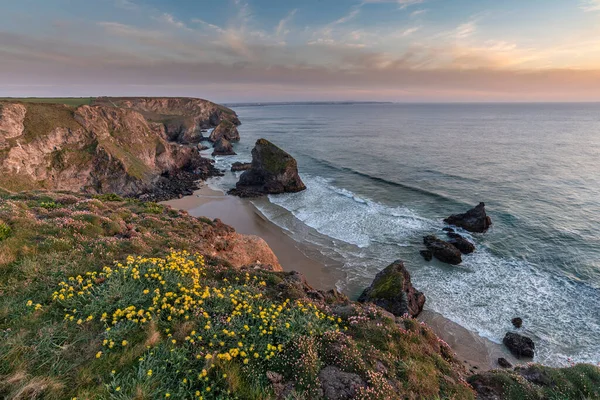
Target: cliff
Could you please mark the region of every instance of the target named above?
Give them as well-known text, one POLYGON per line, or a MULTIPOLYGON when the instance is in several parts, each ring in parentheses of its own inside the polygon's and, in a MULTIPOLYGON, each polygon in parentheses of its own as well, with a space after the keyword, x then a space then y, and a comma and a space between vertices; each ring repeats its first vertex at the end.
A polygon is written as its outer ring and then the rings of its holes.
MULTIPOLYGON (((200 141, 202 129, 216 126, 225 120, 239 125, 237 117, 233 111, 205 100, 173 98, 97 98, 91 106, 85 105, 74 108, 59 104, 0 102, 0 163, 3 173, 0 177, 0 187, 12 191, 36 189, 66 190, 89 193, 116 193, 130 197, 152 192, 157 187, 165 187, 183 171, 197 175, 187 180, 202 179, 216 172, 207 159, 202 159, 195 147, 185 145, 200 141)), ((161 200, 181 188, 166 188, 161 200)))

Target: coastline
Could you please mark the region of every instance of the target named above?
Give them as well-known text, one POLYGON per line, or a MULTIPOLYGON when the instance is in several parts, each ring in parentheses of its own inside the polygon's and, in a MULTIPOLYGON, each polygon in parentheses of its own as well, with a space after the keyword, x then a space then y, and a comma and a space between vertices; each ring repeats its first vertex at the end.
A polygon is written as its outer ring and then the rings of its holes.
MULTIPOLYGON (((335 287, 335 283, 342 277, 330 272, 339 269, 327 267, 337 264, 336 261, 326 259, 315 249, 306 244, 300 243, 290 238, 283 229, 269 221, 249 200, 227 195, 220 191, 211 189, 205 182, 191 195, 161 203, 176 209, 183 210, 196 217, 218 218, 241 234, 255 235, 264 239, 278 258, 285 271, 297 271, 305 275, 310 285, 318 289, 326 290, 335 287)), ((471 373, 499 368, 496 360, 502 356, 515 365, 523 363, 517 359, 503 346, 480 336, 476 333, 468 330, 440 314, 426 308, 417 319, 429 325, 437 335, 449 345, 471 373)))

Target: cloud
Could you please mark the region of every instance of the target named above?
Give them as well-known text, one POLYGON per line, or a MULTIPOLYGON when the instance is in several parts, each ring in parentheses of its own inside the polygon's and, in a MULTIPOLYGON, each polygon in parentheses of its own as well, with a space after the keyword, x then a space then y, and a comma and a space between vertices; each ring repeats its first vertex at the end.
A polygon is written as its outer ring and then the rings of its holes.
POLYGON ((600 11, 600 0, 582 0, 580 8, 585 11, 588 12, 600 11))
POLYGON ((429 10, 423 9, 418 9, 420 10, 416 10, 412 12, 411 11, 410 17, 413 18, 414 18, 420 15, 424 14, 429 10))
POLYGON ((284 18, 280 20, 275 30, 275 35, 278 37, 284 37, 290 32, 287 26, 293 18, 295 15, 297 11, 297 9, 292 9, 284 18))
POLYGON ((186 24, 181 21, 176 19, 172 14, 167 13, 163 13, 159 16, 154 18, 158 21, 168 26, 175 28, 191 31, 191 29, 186 26, 186 24))
POLYGON ((363 1, 360 6, 367 4, 387 3, 396 4, 400 6, 400 9, 404 9, 414 5, 421 4, 425 2, 427 0, 363 0, 363 1))
POLYGON ((139 6, 137 4, 130 0, 115 0, 114 5, 118 8, 124 9, 127 10, 138 10, 139 6))

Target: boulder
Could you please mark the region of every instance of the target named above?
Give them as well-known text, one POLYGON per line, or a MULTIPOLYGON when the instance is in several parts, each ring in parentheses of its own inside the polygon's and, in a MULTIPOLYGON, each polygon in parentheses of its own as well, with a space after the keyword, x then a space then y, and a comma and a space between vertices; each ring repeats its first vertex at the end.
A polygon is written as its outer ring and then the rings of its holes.
POLYGON ((453 245, 440 239, 433 235, 429 235, 424 237, 424 243, 428 250, 432 253, 434 257, 443 262, 448 263, 454 265, 459 265, 462 261, 461 252, 453 245))
POLYGON ((214 146, 212 154, 213 156, 218 155, 236 155, 230 142, 224 138, 220 138, 214 145, 214 146))
POLYGON ((242 174, 234 189, 230 190, 228 193, 242 197, 254 197, 266 194, 276 194, 288 192, 297 192, 307 189, 298 173, 297 162, 293 157, 275 145, 265 139, 258 139, 252 153, 252 159, 251 168, 242 174))
POLYGON ((473 232, 482 233, 486 231, 492 224, 490 217, 486 215, 485 205, 482 201, 474 208, 463 214, 458 214, 452 215, 443 221, 448 224, 460 227, 468 231, 473 232))
POLYGON ((238 171, 245 171, 250 169, 252 165, 251 163, 234 162, 231 167, 231 171, 235 172, 238 171))
POLYGON ((397 316, 401 316, 408 314, 413 317, 417 316, 421 313, 426 299, 423 293, 415 289, 412 285, 410 275, 406 269, 402 261, 398 260, 378 273, 370 286, 364 290, 358 300, 360 302, 369 302, 377 305, 397 316))
POLYGON ((523 323, 523 320, 521 318, 517 317, 511 320, 511 322, 515 328, 521 328, 523 323))
POLYGON ((219 139, 223 138, 231 142, 236 142, 240 140, 240 136, 238 131, 234 123, 233 123, 228 120, 222 120, 218 125, 211 133, 209 137, 209 141, 213 142, 217 142, 219 139))
POLYGON ((452 232, 447 232, 447 236, 451 239, 447 241, 454 246, 463 254, 469 254, 474 252, 475 248, 474 244, 459 234, 452 232))
POLYGON ((423 258, 427 261, 431 261, 433 257, 433 255, 431 251, 429 250, 421 250, 420 253, 423 258))
POLYGON ((534 344, 533 340, 525 336, 512 332, 508 332, 505 336, 503 340, 504 345, 517 357, 519 358, 523 357, 532 358, 534 357, 535 344, 534 344))
POLYGON ((498 358, 497 362, 500 367, 503 368, 510 368, 514 367, 512 365, 509 361, 504 358, 498 358))
POLYGON ((334 366, 327 366, 320 371, 318 376, 321 383, 321 390, 322 388, 324 398, 328 400, 347 400, 356 398, 359 389, 367 386, 366 383, 358 374, 345 372, 334 366))

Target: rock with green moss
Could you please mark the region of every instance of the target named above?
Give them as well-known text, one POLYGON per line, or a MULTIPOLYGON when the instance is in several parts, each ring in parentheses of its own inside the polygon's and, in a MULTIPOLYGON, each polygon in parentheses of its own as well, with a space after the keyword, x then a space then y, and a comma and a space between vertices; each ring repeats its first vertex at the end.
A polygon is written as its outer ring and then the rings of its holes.
POLYGON ((242 197, 255 197, 267 194, 276 194, 288 192, 297 192, 307 189, 298 173, 297 162, 291 155, 265 139, 259 139, 252 151, 252 164, 250 169, 241 175, 235 189, 231 190, 230 194, 236 195, 242 197))
POLYGON ((236 142, 240 140, 240 136, 235 124, 228 120, 222 120, 219 124, 211 133, 209 137, 209 141, 213 142, 217 142, 219 139, 223 138, 231 142, 236 142))
POLYGON ((402 316, 407 314, 413 317, 418 316, 422 310, 426 299, 423 293, 413 287, 409 273, 400 259, 393 263, 377 274, 370 287, 364 290, 358 300, 360 302, 369 302, 377 305, 397 316, 402 316))

